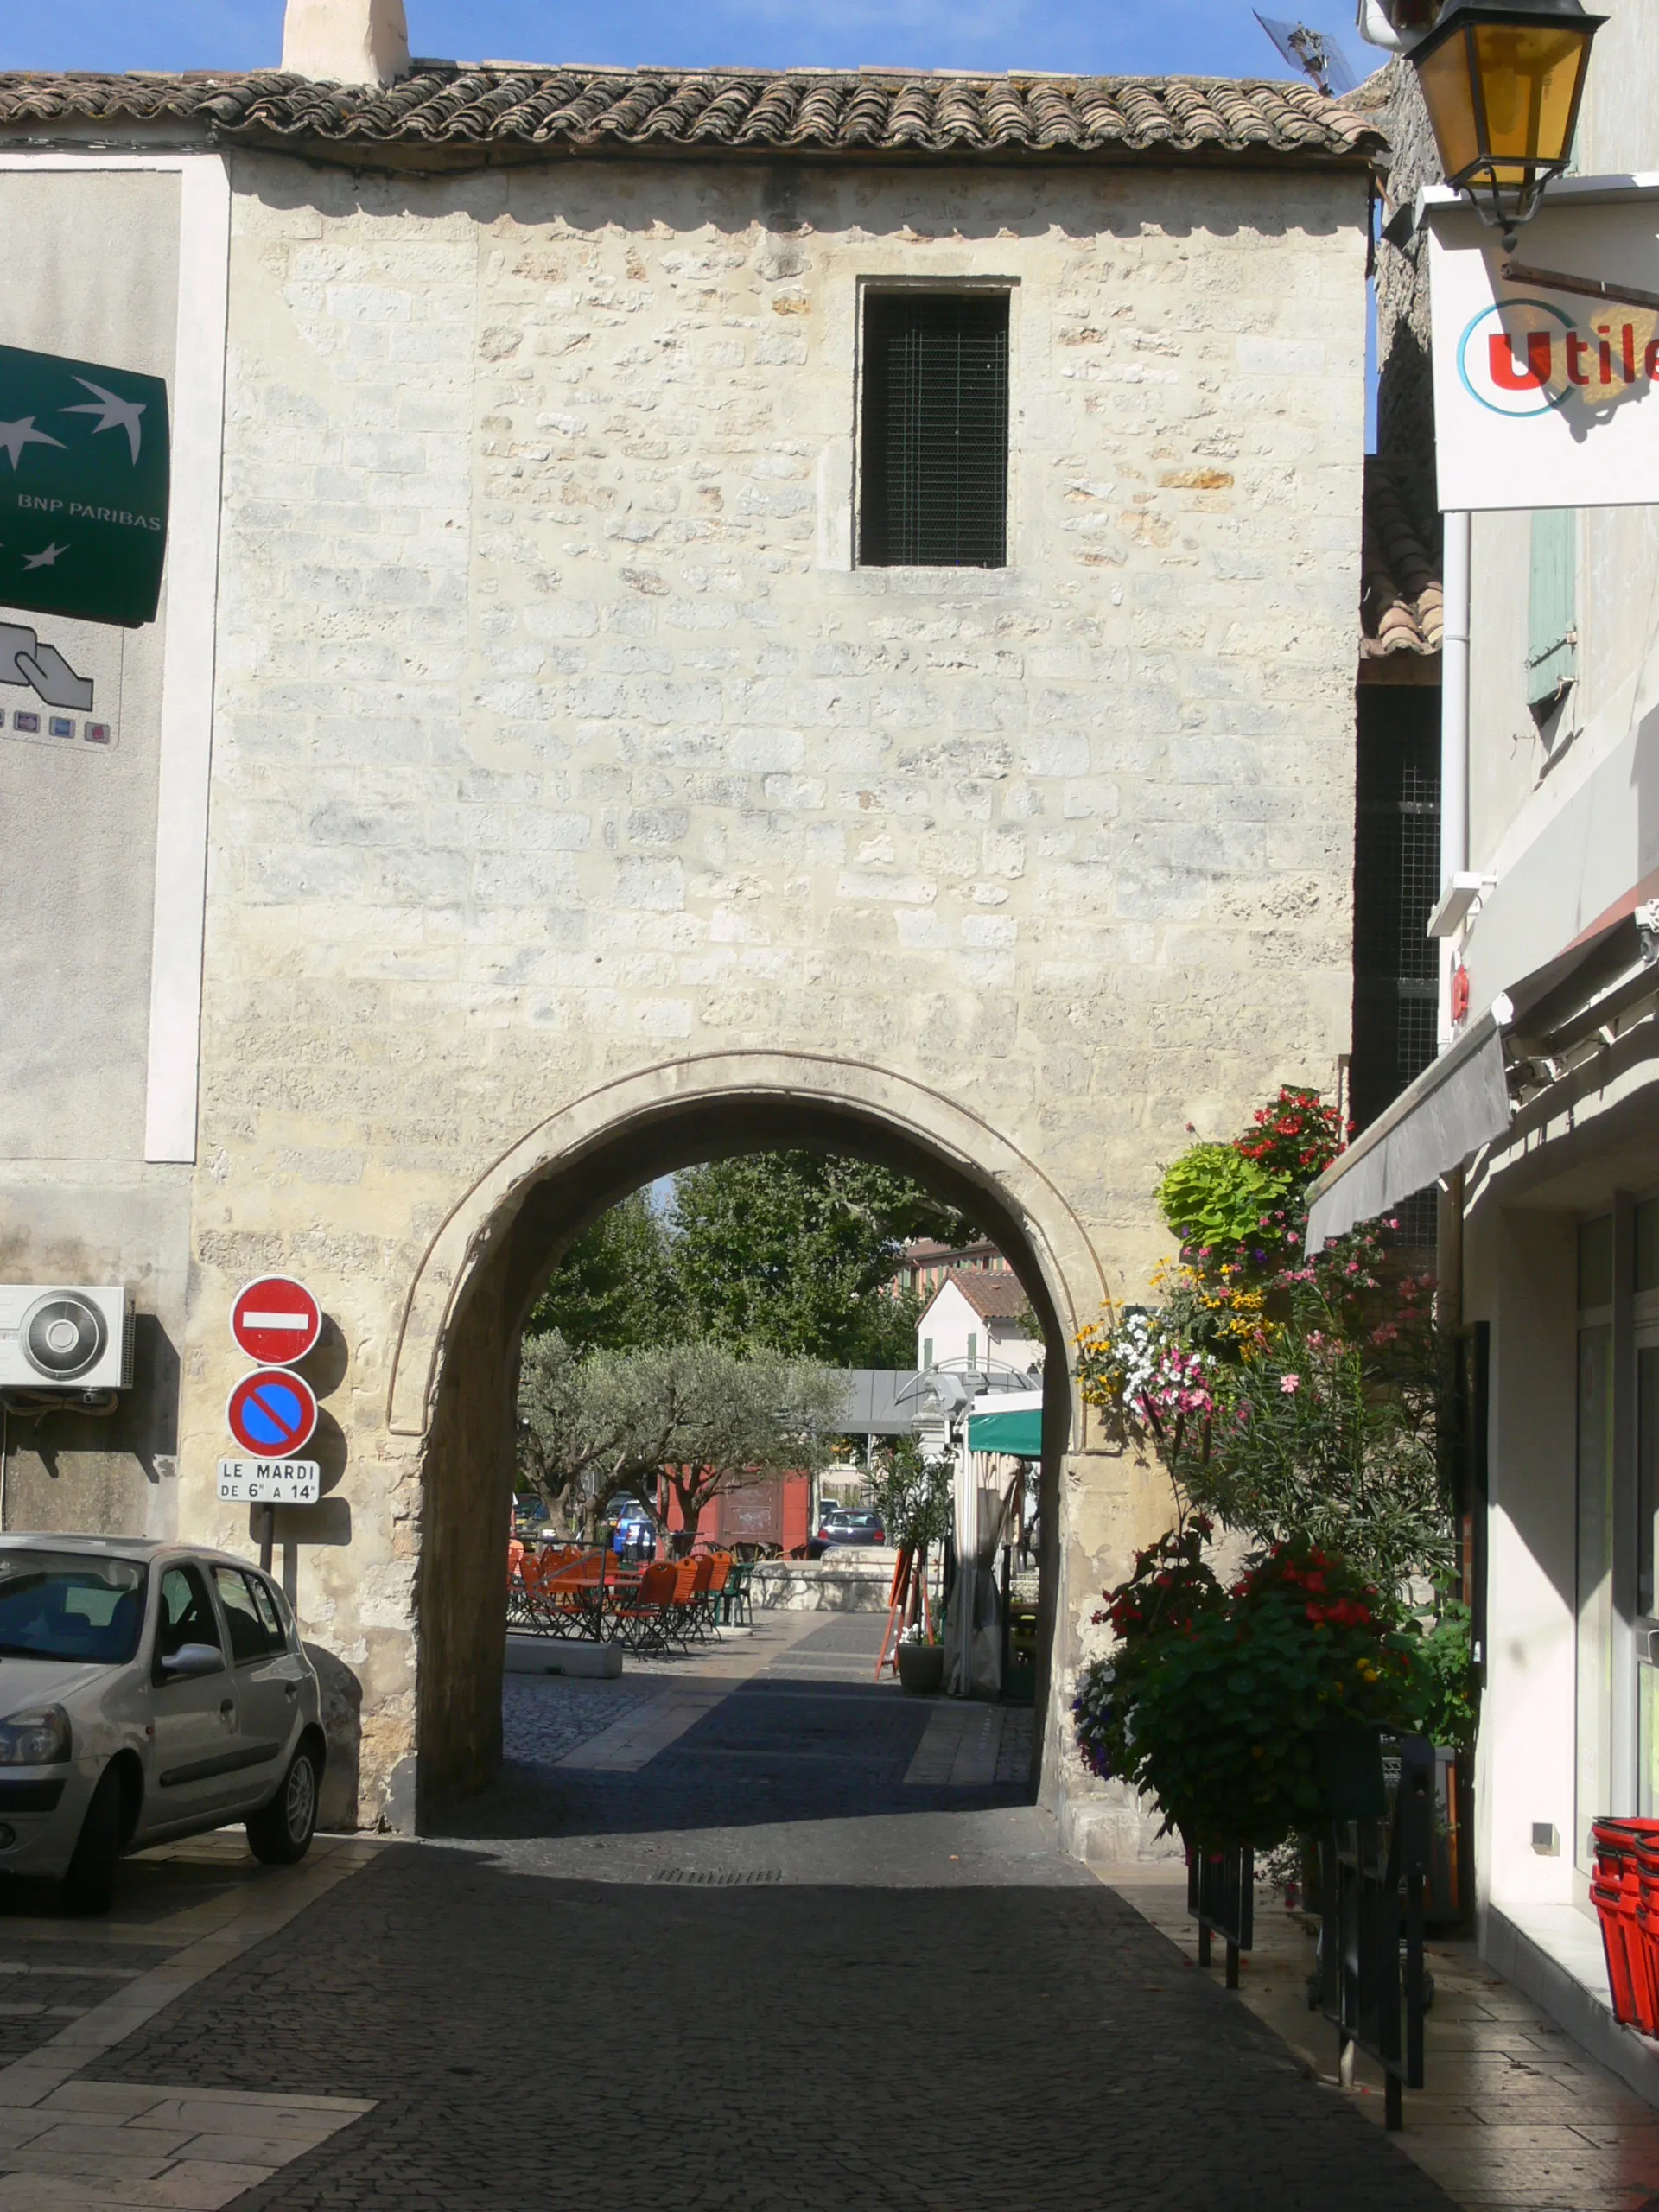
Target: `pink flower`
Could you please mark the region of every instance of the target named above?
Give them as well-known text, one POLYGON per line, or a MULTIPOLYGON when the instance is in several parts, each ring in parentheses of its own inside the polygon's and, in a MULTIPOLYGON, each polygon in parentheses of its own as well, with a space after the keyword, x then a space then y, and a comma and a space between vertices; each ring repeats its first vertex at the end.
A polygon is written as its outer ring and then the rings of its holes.
POLYGON ((1281 1376, 1279 1387, 1282 1395, 1293 1395, 1300 1389, 1300 1378, 1296 1375, 1291 1374, 1281 1376))

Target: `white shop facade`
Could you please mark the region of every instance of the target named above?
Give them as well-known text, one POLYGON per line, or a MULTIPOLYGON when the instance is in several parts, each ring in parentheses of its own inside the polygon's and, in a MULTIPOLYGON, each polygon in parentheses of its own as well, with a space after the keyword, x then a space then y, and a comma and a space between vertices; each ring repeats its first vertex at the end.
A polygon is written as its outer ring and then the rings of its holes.
POLYGON ((1437 442, 1447 596, 1441 899, 1430 931, 1441 941, 1441 1054, 1316 1186, 1309 1240, 1321 1240, 1427 1186, 1439 1185, 1441 1309, 1457 1334, 1463 1425, 1456 1452, 1481 1694, 1474 1842, 1482 1952, 1638 2088, 1659 2094, 1659 2047, 1613 2024, 1588 1887, 1591 1823, 1600 1814, 1659 1814, 1659 310, 1640 298, 1659 291, 1659 176, 1564 179, 1512 253, 1443 188, 1418 209, 1430 232, 1437 442))

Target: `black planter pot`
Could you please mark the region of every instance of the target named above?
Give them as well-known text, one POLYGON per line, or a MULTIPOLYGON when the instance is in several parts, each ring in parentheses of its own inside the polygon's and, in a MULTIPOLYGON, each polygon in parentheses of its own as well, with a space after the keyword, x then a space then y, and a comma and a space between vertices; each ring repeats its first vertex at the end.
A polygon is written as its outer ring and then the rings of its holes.
POLYGON ((1313 1740, 1317 1769, 1328 1815, 1337 1821, 1387 1819, 1389 1808, 1382 1761, 1380 1732, 1376 1726, 1353 1726, 1315 1731, 1313 1740))
POLYGON ((936 1644, 901 1643, 898 1648, 898 1664, 900 1686, 908 1694, 937 1695, 942 1691, 944 1658, 944 1646, 936 1644))

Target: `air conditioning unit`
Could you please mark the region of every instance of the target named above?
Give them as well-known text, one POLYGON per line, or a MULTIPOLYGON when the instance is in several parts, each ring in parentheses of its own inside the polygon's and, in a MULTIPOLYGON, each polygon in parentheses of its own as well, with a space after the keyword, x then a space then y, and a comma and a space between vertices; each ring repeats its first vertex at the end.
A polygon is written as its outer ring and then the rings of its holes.
POLYGON ((130 1388, 132 1380, 133 1300, 123 1286, 0 1285, 0 1389, 82 1391, 130 1388))

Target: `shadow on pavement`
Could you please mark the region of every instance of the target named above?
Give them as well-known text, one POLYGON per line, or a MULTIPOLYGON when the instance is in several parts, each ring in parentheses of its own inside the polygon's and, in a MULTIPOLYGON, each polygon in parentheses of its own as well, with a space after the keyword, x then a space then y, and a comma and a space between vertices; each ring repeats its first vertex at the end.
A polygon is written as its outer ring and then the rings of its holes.
POLYGON ((238 2200, 238 2212, 321 2212, 373 2205, 499 2212, 637 2212, 664 2202, 732 2212, 857 2212, 889 2205, 943 2212, 1071 2212, 1082 2204, 1153 2212, 1446 2212, 1450 2201, 1362 2119, 1307 2080, 1278 2043, 1113 1894, 1090 1882, 919 1889, 770 1885, 714 1888, 547 1879, 506 1870, 469 1851, 393 1847, 283 1932, 189 1993, 111 2056, 108 2078, 378 2099, 376 2112, 238 2200))
MULTIPOLYGON (((1028 1804, 1032 1796, 1024 1770, 1005 1781, 964 1787, 909 1783, 904 1779, 940 1701, 906 1698, 890 1686, 773 1675, 734 1685, 688 1679, 683 1688, 722 1694, 709 1711, 635 1772, 611 1772, 525 1757, 511 1757, 484 1793, 429 1810, 423 1831, 435 1837, 515 1839, 613 1834, 865 1817, 1028 1804)), ((1017 1708, 973 1707, 969 1713, 1017 1712, 1017 1708)))

